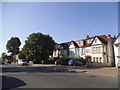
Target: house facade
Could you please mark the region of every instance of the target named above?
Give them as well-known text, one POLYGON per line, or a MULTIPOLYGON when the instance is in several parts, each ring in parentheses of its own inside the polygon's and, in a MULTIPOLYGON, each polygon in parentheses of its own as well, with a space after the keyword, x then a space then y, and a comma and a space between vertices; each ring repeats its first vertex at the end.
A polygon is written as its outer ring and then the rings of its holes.
POLYGON ((103 66, 114 66, 115 65, 114 62, 115 61, 114 58, 114 52, 113 43, 115 39, 116 38, 112 38, 110 35, 102 35, 100 36, 96 36, 93 41, 91 45, 92 55, 92 62, 101 62, 103 66))
POLYGON ((107 53, 106 55, 107 49, 107 45, 106 47, 107 44, 106 43, 101 41, 100 37, 96 36, 93 41, 91 45, 91 49, 92 53, 91 54, 92 58, 91 61, 94 62, 99 62, 106 63, 107 61, 107 53))
POLYGON ((69 48, 68 44, 64 43, 60 43, 62 44, 57 44, 56 43, 55 48, 53 52, 53 58, 56 58, 64 56, 69 56, 69 48))
POLYGON ((69 47, 69 57, 75 57, 79 58, 80 56, 79 52, 79 48, 78 44, 74 41, 71 41, 69 47))
POLYGON ((87 59, 89 61, 91 61, 91 44, 94 38, 95 37, 89 37, 89 34, 88 36, 87 34, 85 39, 82 39, 75 42, 77 43, 79 47, 79 51, 80 57, 87 59))
POLYGON ((58 45, 56 50, 53 56, 55 56, 55 53, 57 57, 62 56, 76 57, 79 58, 81 57, 87 60, 87 61, 94 62, 98 62, 102 63, 103 66, 113 66, 115 65, 114 52, 113 43, 115 40, 116 39, 110 36, 112 35, 103 35, 91 37, 90 38, 88 34, 86 37, 86 38, 79 40, 75 41, 71 41, 63 44, 63 43, 58 45), (66 43, 66 47, 65 45, 66 43))
POLYGON ((118 63, 120 63, 120 51, 119 53, 120 49, 120 33, 117 37, 117 38, 114 43, 113 46, 114 44, 114 48, 115 60, 115 66, 118 67, 118 63))

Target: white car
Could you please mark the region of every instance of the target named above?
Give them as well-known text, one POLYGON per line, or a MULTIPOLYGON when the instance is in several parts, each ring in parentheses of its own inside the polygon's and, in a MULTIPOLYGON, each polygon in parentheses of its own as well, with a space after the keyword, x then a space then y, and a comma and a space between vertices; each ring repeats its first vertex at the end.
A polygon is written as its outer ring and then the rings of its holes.
POLYGON ((18 60, 18 64, 21 65, 28 65, 28 62, 24 60, 18 60))

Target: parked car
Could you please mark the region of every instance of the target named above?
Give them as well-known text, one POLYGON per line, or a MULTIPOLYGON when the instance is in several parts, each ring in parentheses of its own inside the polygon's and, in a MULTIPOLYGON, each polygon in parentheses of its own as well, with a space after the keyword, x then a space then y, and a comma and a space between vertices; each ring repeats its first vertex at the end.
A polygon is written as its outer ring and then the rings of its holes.
POLYGON ((18 65, 28 65, 28 62, 25 60, 18 60, 18 65))
POLYGON ((75 59, 72 59, 68 61, 68 65, 73 65, 78 66, 82 65, 82 61, 81 63, 80 61, 75 59))

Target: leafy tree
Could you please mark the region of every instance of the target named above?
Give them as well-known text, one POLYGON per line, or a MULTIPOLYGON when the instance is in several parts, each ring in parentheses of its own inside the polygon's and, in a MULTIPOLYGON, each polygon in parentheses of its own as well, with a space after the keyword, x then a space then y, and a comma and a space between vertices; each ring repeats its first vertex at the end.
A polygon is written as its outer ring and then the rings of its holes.
POLYGON ((6 59, 7 54, 3 52, 1 55, 1 59, 4 60, 6 59))
POLYGON ((25 59, 25 53, 24 55, 23 51, 20 51, 18 55, 18 58, 21 59, 25 59))
POLYGON ((35 63, 39 63, 43 60, 47 60, 49 57, 50 54, 51 56, 54 48, 55 42, 52 38, 52 37, 49 36, 51 35, 47 35, 40 33, 34 33, 30 35, 29 36, 25 42, 25 44, 23 48, 22 49, 22 50, 25 55, 27 60, 31 60, 35 62, 35 63))
POLYGON ((6 47, 9 53, 10 52, 11 52, 13 56, 14 55, 15 55, 19 53, 19 47, 21 44, 21 43, 18 37, 11 37, 10 41, 9 39, 6 45, 6 47))

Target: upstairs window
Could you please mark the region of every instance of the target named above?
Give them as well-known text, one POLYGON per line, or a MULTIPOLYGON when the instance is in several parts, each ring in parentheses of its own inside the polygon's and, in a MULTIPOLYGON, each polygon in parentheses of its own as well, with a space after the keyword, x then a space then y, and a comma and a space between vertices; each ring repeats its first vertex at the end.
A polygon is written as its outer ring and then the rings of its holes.
POLYGON ((71 42, 70 45, 73 45, 73 42, 71 42))
POLYGON ((83 45, 83 41, 81 41, 80 40, 79 45, 83 45))
POLYGON ((100 56, 99 61, 102 62, 102 57, 101 58, 100 56))
POLYGON ((95 39, 95 43, 97 43, 97 39, 95 39))
POLYGON ((95 62, 95 57, 93 57, 93 62, 95 62))

